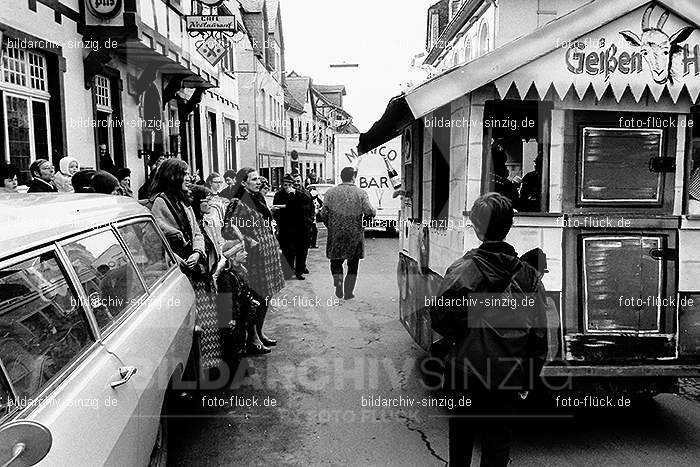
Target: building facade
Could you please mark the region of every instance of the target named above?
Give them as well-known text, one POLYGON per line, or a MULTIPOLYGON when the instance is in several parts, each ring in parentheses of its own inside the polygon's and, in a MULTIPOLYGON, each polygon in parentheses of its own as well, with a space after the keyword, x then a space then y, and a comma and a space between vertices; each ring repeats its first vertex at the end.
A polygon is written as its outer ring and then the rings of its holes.
POLYGON ((535 4, 527 0, 506 0, 497 2, 492 0, 441 0, 428 8, 425 65, 433 66, 433 74, 437 74, 451 68, 463 65, 519 37, 523 36, 585 4, 587 0, 540 0, 535 4))
POLYGON ((286 79, 286 93, 285 104, 287 108, 287 149, 290 160, 290 170, 299 172, 305 180, 309 175, 324 181, 328 178, 327 173, 332 155, 333 132, 328 119, 320 110, 317 105, 318 93, 315 89, 310 77, 301 76, 295 72, 291 72, 286 79))
POLYGON ((236 73, 241 107, 240 111, 241 121, 248 124, 250 129, 248 138, 240 142, 241 155, 240 160, 241 166, 257 168, 262 175, 268 178, 273 186, 280 186, 283 175, 288 164, 286 160, 286 124, 284 89, 285 68, 284 55, 284 39, 281 16, 281 8, 278 0, 245 0, 240 2, 242 19, 248 35, 235 45, 236 58, 240 70, 236 73))
MULTIPOLYGON (((185 159, 204 178, 211 172, 237 167, 240 163, 236 132, 240 109, 235 72, 237 65, 233 49, 212 66, 198 51, 202 38, 187 32, 186 16, 223 14, 235 17, 235 23, 242 27, 243 21, 237 2, 226 0, 218 7, 210 8, 191 0, 135 0, 116 3, 111 10, 96 0, 20 0, 4 3, 0 15, 0 34, 2 38, 0 84, 0 153, 5 161, 16 165, 22 170, 20 183, 27 183, 29 163, 38 158, 49 158, 58 169, 58 160, 65 155, 75 157, 84 168, 100 168, 100 146, 105 147, 116 167, 126 167, 132 170, 132 187, 137 188, 143 184, 148 174, 147 164, 150 153, 185 159)), ((246 33, 241 32, 230 38, 233 43, 246 33)))

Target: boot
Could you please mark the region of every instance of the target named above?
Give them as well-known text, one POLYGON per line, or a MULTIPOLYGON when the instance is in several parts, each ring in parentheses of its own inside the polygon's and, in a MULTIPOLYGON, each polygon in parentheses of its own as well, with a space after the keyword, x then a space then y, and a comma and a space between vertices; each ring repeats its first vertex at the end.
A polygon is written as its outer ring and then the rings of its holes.
POLYGON ((342 275, 333 275, 334 279, 335 295, 339 298, 343 298, 343 279, 342 275))
POLYGON ((354 289, 356 284, 357 276, 355 275, 348 275, 345 280, 345 283, 343 288, 344 292, 344 299, 347 300, 354 298, 354 289))
POLYGON ((266 346, 273 346, 277 344, 276 340, 271 339, 263 333, 262 329, 268 309, 268 305, 262 304, 258 309, 258 313, 257 320, 255 326, 257 333, 262 343, 266 346))

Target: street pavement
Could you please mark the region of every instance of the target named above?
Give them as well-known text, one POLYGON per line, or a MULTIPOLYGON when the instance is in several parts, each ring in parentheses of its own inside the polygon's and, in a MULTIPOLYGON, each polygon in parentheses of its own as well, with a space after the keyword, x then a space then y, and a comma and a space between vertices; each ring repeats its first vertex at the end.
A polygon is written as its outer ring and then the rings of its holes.
MULTIPOLYGON (((444 396, 425 385, 420 369, 424 352, 415 345, 398 319, 397 260, 398 239, 382 235, 367 239, 365 260, 361 262, 355 300, 335 302, 325 249, 325 230, 320 230, 319 249, 310 251, 307 281, 290 280, 267 317, 266 332, 280 341, 272 354, 245 359, 226 389, 205 392, 175 413, 169 424, 170 445, 169 464, 174 466, 287 465, 354 465, 439 466, 447 464, 447 410, 444 396), (396 407, 369 407, 368 402, 392 402, 396 407)), ((571 413, 555 408, 535 412, 536 418, 514 420, 513 465, 533 466, 634 465, 696 465, 700 454, 700 403, 686 392, 685 396, 663 395, 651 402, 624 409, 592 408, 571 413)))

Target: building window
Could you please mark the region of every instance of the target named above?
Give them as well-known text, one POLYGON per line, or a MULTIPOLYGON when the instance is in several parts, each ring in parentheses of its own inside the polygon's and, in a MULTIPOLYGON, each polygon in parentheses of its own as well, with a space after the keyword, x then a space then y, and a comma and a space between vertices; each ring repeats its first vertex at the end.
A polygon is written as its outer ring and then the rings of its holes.
POLYGON ((46 66, 44 56, 29 51, 27 54, 29 64, 30 76, 30 88, 42 91, 47 91, 46 80, 46 66))
POLYGON ((271 57, 271 59, 269 62, 270 71, 275 71, 277 68, 276 59, 276 55, 275 44, 276 43, 272 42, 269 45, 270 51, 270 55, 267 55, 267 57, 271 57))
POLYGON ((471 60, 472 48, 471 39, 467 38, 464 49, 464 61, 465 63, 470 61, 471 60))
POLYGON ((12 163, 20 170, 19 179, 20 184, 26 184, 30 180, 29 165, 38 158, 51 159, 51 151, 49 111, 49 100, 51 96, 48 92, 46 61, 44 56, 32 51, 9 46, 9 39, 5 38, 2 45, 2 62, 0 62, 0 123, 3 127, 1 132, 5 135, 4 146, 0 149, 5 155, 2 161, 12 163))
POLYGON ((226 161, 226 170, 236 170, 235 153, 235 121, 228 119, 224 119, 224 145, 226 161))
POLYGON ((306 124, 306 141, 307 143, 310 139, 310 126, 308 122, 306 124))
POLYGON ((172 156, 179 156, 181 153, 181 140, 179 131, 180 129, 178 124, 179 120, 178 113, 178 109, 176 105, 171 105, 168 112, 168 120, 169 140, 169 150, 172 156))
POLYGON ((8 47, 6 41, 3 45, 3 61, 4 81, 7 83, 26 87, 26 55, 25 50, 13 47, 8 47))
POLYGON ((262 118, 261 119, 260 121, 265 125, 266 125, 267 119, 267 106, 266 95, 265 91, 261 89, 260 91, 261 97, 261 110, 262 110, 260 114, 262 118))
POLYGON ((429 49, 432 49, 435 45, 438 39, 440 34, 439 27, 439 12, 432 12, 431 16, 430 25, 430 42, 429 49))
POLYGON ((109 79, 98 74, 95 78, 95 85, 94 89, 95 93, 96 105, 98 110, 107 112, 111 112, 111 97, 109 79))
POLYGON ((272 123, 274 120, 274 114, 273 99, 271 94, 269 97, 269 104, 268 102, 269 108, 269 120, 267 123, 267 127, 272 127, 272 123))
POLYGON ((480 49, 480 55, 483 55, 489 52, 489 30, 488 25, 485 21, 481 26, 479 35, 480 49))
POLYGON ((14 47, 9 47, 9 42, 5 40, 2 47, 2 78, 5 83, 33 89, 46 92, 47 88, 46 78, 47 74, 46 67, 46 61, 43 55, 23 49, 14 47))
POLYGON ((228 48, 221 62, 221 67, 223 71, 230 73, 235 73, 235 45, 231 40, 227 40, 228 48))
POLYGON ((290 118, 290 141, 294 141, 295 139, 295 128, 294 119, 292 118, 290 118))
MULTIPOLYGON (((213 171, 218 171, 217 137, 216 114, 209 112, 207 114, 207 138, 208 156, 210 164, 210 167, 213 167, 213 171)), ((200 174, 205 177, 204 173, 200 174)))

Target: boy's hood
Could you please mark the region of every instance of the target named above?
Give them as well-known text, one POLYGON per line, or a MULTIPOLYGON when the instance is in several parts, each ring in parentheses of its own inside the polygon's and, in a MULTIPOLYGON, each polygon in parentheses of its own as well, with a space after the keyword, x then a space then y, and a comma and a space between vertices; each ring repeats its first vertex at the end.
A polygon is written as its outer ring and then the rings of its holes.
POLYGON ((486 280, 497 290, 501 288, 505 288, 521 263, 516 252, 512 246, 504 242, 486 243, 468 253, 486 280))

